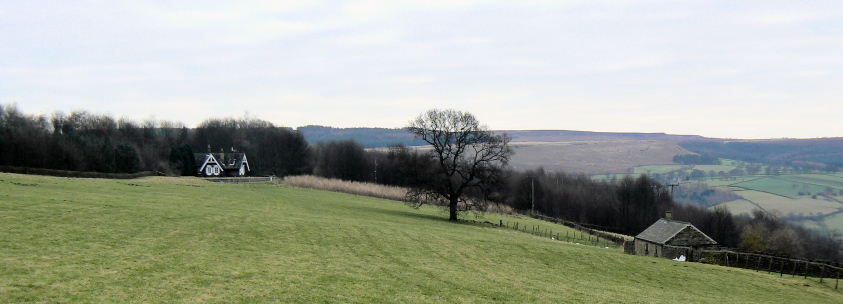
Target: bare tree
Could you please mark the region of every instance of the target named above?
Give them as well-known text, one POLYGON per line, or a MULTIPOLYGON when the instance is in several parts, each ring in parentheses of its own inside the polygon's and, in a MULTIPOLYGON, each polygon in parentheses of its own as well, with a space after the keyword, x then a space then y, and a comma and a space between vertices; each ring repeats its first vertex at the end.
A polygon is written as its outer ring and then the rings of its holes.
POLYGON ((429 154, 435 165, 415 173, 417 181, 408 195, 415 208, 427 203, 447 203, 450 213, 449 220, 457 221, 459 212, 474 209, 482 209, 485 205, 486 200, 501 180, 502 169, 507 163, 513 152, 508 145, 509 139, 506 134, 496 135, 485 126, 480 124, 472 114, 454 110, 433 109, 422 114, 410 122, 406 129, 413 133, 417 139, 423 140, 432 146, 429 154), (469 193, 473 194, 473 200, 466 197, 469 193))

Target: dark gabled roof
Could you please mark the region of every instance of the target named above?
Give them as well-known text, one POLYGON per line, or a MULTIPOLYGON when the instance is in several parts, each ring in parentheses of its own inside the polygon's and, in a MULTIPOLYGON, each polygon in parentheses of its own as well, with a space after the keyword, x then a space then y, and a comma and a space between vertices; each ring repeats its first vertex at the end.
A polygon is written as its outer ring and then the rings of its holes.
POLYGON ((215 156, 225 170, 231 170, 233 169, 238 170, 242 166, 245 159, 245 153, 216 153, 215 156))
POLYGON ((231 169, 239 170, 241 166, 245 165, 249 169, 248 161, 246 159, 245 153, 194 153, 195 162, 198 169, 204 165, 208 155, 209 154, 213 155, 214 158, 224 170, 233 170, 231 169))
POLYGON ((665 219, 660 219, 635 237, 636 238, 659 244, 665 244, 685 228, 689 227, 703 235, 711 241, 713 245, 717 243, 695 227, 689 223, 685 222, 665 219))

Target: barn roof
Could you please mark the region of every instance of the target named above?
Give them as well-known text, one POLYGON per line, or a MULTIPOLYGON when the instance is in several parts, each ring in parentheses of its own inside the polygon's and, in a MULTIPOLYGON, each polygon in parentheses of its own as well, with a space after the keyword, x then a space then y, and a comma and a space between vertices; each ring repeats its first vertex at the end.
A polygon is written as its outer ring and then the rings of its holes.
POLYGON ((635 238, 644 240, 659 244, 665 244, 675 237, 680 232, 688 227, 694 230, 709 240, 711 244, 716 244, 715 241, 700 231, 690 223, 679 221, 664 219, 660 219, 635 237, 635 238))

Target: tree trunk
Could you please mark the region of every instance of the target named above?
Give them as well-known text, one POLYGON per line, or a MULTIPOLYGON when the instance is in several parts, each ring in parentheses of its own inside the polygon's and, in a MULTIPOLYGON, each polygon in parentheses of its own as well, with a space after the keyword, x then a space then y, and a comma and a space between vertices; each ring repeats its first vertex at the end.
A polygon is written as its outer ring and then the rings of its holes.
POLYGON ((457 214, 457 209, 458 197, 455 197, 450 199, 449 210, 450 208, 450 215, 449 220, 452 221, 458 221, 457 214))

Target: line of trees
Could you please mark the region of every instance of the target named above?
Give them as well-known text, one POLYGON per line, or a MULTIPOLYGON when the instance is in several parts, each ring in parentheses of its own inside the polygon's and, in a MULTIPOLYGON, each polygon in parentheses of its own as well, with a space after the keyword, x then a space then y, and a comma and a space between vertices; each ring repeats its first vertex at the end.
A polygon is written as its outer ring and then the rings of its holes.
POLYGON ((21 112, 14 104, 0 106, 0 165, 78 171, 113 173, 133 173, 141 171, 156 171, 171 175, 195 175, 195 165, 194 152, 228 152, 233 149, 247 154, 252 175, 279 175, 302 174, 308 172, 308 144, 301 134, 288 128, 278 127, 266 121, 248 117, 238 118, 208 119, 195 128, 188 128, 181 123, 151 119, 141 122, 82 111, 74 111, 69 114, 58 112, 48 115, 29 115, 21 112))

